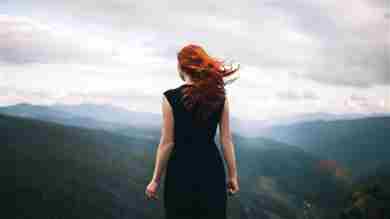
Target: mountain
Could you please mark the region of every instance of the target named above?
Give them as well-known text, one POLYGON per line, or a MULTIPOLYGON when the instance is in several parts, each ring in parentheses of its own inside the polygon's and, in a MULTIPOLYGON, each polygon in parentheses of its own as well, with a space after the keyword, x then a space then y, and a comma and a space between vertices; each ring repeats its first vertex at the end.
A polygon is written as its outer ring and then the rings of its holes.
POLYGON ((76 119, 81 119, 71 114, 67 114, 61 111, 56 110, 48 108, 47 106, 35 105, 27 103, 21 103, 19 104, 18 104, 7 106, 0 107, 0 112, 4 114, 12 115, 17 116, 29 118, 35 118, 44 120, 57 119, 71 119, 76 117, 76 119))
MULTIPOLYGON (((162 201, 152 202, 145 199, 144 190, 152 175, 156 149, 160 136, 155 134, 154 138, 132 137, 101 130, 82 128, 74 126, 65 126, 61 124, 0 114, 0 169, 2 176, 0 183, 2 210, 1 214, 6 218, 138 218, 163 218, 162 201)), ((247 138, 234 134, 241 191, 237 196, 229 198, 228 207, 229 219, 251 218, 286 219, 300 218, 304 211, 303 203, 309 202, 314 206, 312 210, 320 219, 337 214, 343 196, 346 192, 348 183, 333 172, 321 167, 321 161, 299 148, 262 138, 247 138)))
POLYGON ((91 118, 96 120, 127 125, 140 128, 144 128, 157 127, 161 125, 161 115, 155 113, 131 111, 123 108, 107 104, 100 104, 84 103, 76 105, 60 104, 54 104, 49 107, 53 109, 66 112, 83 117, 91 118))
POLYGON ((65 126, 54 123, 5 115, 0 115, 0 169, 2 176, 0 181, 2 210, 0 214, 5 218, 123 218, 131 215, 137 218, 152 218, 160 215, 155 210, 158 206, 148 205, 144 199, 143 191, 146 180, 151 175, 150 156, 159 140, 140 139, 117 135, 106 131, 80 128, 73 126, 65 126), (141 209, 137 207, 137 203, 146 207, 141 209))
POLYGON ((78 115, 66 112, 58 109, 54 109, 48 106, 36 105, 25 103, 18 104, 9 106, 0 107, 0 113, 27 118, 39 119, 39 120, 55 122, 60 123, 66 125, 72 125, 81 127, 103 129, 108 129, 118 128, 118 124, 104 122, 87 117, 83 117, 78 115))
POLYGON ((259 131, 261 135, 283 142, 301 147, 303 149, 324 159, 333 160, 350 169, 355 176, 363 175, 368 173, 389 159, 390 153, 390 135, 388 134, 390 129, 390 117, 372 117, 368 118, 355 119, 347 120, 308 122, 285 126, 277 126, 259 131))
POLYGON ((254 137, 263 136, 259 134, 259 130, 269 129, 273 127, 285 126, 292 125, 296 125, 300 123, 313 122, 330 121, 345 120, 349 120, 365 118, 388 117, 390 116, 390 113, 349 113, 339 114, 320 112, 314 113, 305 113, 289 116, 281 117, 270 119, 259 120, 247 119, 241 119, 232 117, 231 122, 233 128, 234 126, 234 130, 243 135, 249 137, 254 137))
POLYGON ((322 166, 322 160, 316 158, 297 147, 284 144, 271 140, 262 138, 245 138, 234 134, 234 141, 237 146, 236 151, 241 182, 241 188, 245 188, 241 193, 243 206, 245 206, 245 211, 251 215, 256 215, 252 218, 302 218, 305 211, 305 203, 310 203, 312 212, 316 215, 316 218, 335 218, 338 213, 343 202, 343 199, 349 190, 349 180, 338 176, 337 172, 322 166))
MULTIPOLYGON (((110 131, 117 131, 127 135, 129 131, 134 134, 137 129, 139 134, 150 132, 160 132, 160 128, 162 123, 162 115, 149 112, 140 112, 128 110, 124 108, 119 107, 108 104, 92 104, 94 103, 70 104, 34 105, 27 103, 22 103, 13 105, 0 107, 0 113, 4 113, 10 115, 21 116, 27 118, 32 118, 61 123, 65 125, 73 125, 81 127, 104 129, 110 131)), ((231 118, 231 126, 234 127, 234 131, 244 136, 251 137, 255 137, 259 136, 259 130, 267 129, 274 126, 281 126, 297 124, 304 122, 324 121, 345 120, 360 118, 382 117, 390 114, 381 113, 371 114, 336 114, 317 112, 319 113, 308 113, 266 120, 255 120, 243 119, 233 116, 231 118)))
POLYGON ((375 117, 379 115, 373 114, 367 114, 355 113, 341 114, 327 113, 321 112, 317 112, 315 113, 304 113, 296 115, 286 117, 278 119, 277 120, 272 122, 272 126, 279 125, 289 125, 306 122, 321 121, 325 121, 344 120, 361 118, 370 117, 375 117))
MULTIPOLYGON (((118 107, 107 104, 91 104, 87 103, 74 105, 63 104, 43 105, 37 105, 26 103, 22 103, 13 105, 0 107, 0 113, 27 118, 39 119, 44 121, 55 122, 61 124, 89 128, 102 129, 132 136, 136 135, 146 137, 151 137, 161 132, 162 115, 146 112, 141 112, 131 111, 118 107)), ((261 124, 263 123, 242 120, 232 116, 231 121, 232 126, 235 127, 235 131, 242 134, 248 132, 248 130, 253 130, 253 125, 261 124)))
MULTIPOLYGON (((133 125, 128 124, 124 121, 120 122, 116 121, 109 121, 98 116, 99 113, 103 115, 105 114, 110 115, 116 112, 110 112, 106 109, 116 109, 109 106, 101 105, 79 105, 73 106, 69 105, 55 105, 55 107, 39 105, 36 105, 25 103, 15 105, 0 107, 0 113, 26 118, 38 119, 43 121, 54 122, 65 125, 94 129, 101 129, 109 131, 116 132, 132 136, 147 137, 152 137, 149 135, 145 135, 145 133, 152 133, 161 132, 157 128, 157 124, 160 125, 158 121, 154 121, 154 125, 149 126, 145 124, 141 125, 135 121, 133 125), (88 109, 90 109, 91 113, 87 113, 88 109), (85 113, 81 113, 84 109, 85 113), (91 112, 95 111, 95 113, 91 112)), ((132 117, 137 118, 137 117, 142 118, 137 114, 132 114, 131 112, 127 112, 128 118, 132 117)))

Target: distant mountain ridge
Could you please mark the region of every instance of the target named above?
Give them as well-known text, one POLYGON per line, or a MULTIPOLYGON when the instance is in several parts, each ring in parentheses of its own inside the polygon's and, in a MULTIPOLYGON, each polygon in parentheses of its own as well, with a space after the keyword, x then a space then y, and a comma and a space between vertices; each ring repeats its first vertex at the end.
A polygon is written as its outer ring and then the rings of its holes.
POLYGON ((79 116, 91 118, 102 121, 115 123, 128 125, 140 127, 155 127, 160 125, 161 115, 156 113, 146 112, 131 111, 124 108, 119 107, 108 104, 100 104, 85 103, 81 104, 74 105, 62 104, 55 104, 48 106, 51 108, 57 110, 74 114, 79 116))
POLYGON ((367 114, 359 113, 350 113, 338 114, 319 112, 317 113, 304 113, 296 115, 289 116, 266 120, 247 120, 232 118, 232 125, 233 129, 238 131, 242 135, 249 137, 254 137, 261 136, 260 131, 264 129, 268 129, 274 127, 293 125, 309 122, 325 121, 348 120, 368 118, 385 117, 390 117, 390 113, 365 113, 367 114))
MULTIPOLYGON (((10 115, 21 116, 27 118, 41 119, 45 121, 53 121, 62 123, 68 125, 74 125, 84 127, 95 127, 109 129, 125 129, 129 126, 133 128, 144 129, 159 129, 162 122, 162 115, 157 113, 132 111, 119 107, 108 104, 101 104, 85 103, 72 105, 68 104, 36 105, 28 103, 22 103, 13 105, 0 107, 0 112, 10 115)), ((269 120, 255 120, 241 119, 231 115, 231 124, 233 131, 248 137, 254 137, 259 136, 259 130, 265 129, 274 126, 289 125, 313 121, 324 121, 345 120, 361 118, 377 117, 390 115, 390 113, 374 114, 339 114, 323 113, 308 113, 269 120)))
POLYGON ((131 135, 145 136, 146 131, 155 131, 161 124, 157 121, 162 119, 160 118, 155 118, 147 113, 138 113, 132 114, 132 112, 106 105, 95 105, 91 104, 73 105, 56 105, 50 106, 36 105, 25 103, 15 105, 0 107, 0 113, 27 118, 38 119, 43 121, 54 122, 61 124, 94 129, 103 129, 109 131, 127 133, 127 130, 131 129, 131 135), (126 122, 126 120, 121 120, 123 116, 121 117, 119 112, 126 115, 127 120, 131 122, 126 122), (148 120, 142 121, 145 117, 149 118, 148 120), (110 121, 109 117, 115 118, 110 121), (141 117, 140 114, 146 114, 141 117))
POLYGON ((22 103, 13 105, 0 107, 0 112, 2 112, 11 115, 22 116, 28 118, 34 118, 48 120, 55 118, 70 119, 68 118, 87 119, 97 121, 120 124, 123 125, 135 125, 138 127, 153 127, 161 124, 157 121, 161 120, 161 115, 152 113, 144 112, 130 111, 126 109, 107 104, 93 104, 87 103, 71 105, 65 104, 37 105, 26 103, 22 103))

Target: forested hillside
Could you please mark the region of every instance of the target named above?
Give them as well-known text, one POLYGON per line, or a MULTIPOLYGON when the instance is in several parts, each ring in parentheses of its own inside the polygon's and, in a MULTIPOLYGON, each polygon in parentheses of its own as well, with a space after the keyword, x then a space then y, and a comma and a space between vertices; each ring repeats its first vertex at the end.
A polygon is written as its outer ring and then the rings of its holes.
POLYGON ((379 166, 388 161, 390 156, 390 137, 389 133, 390 127, 390 117, 375 117, 371 118, 366 118, 346 120, 309 122, 286 126, 279 126, 264 130, 260 133, 264 136, 283 142, 297 146, 323 159, 333 160, 348 168, 353 176, 356 176, 368 174, 379 166))
MULTIPOLYGON (((160 136, 153 138, 131 137, 99 130, 81 128, 36 120, 10 116, 0 115, 0 142, 2 146, 0 149, 2 178, 1 185, 1 198, 4 208, 2 214, 7 218, 129 218, 163 218, 162 200, 153 202, 145 200, 144 190, 152 174, 157 144, 160 136)), ((331 215, 338 215, 348 182, 331 171, 321 167, 321 161, 298 148, 262 138, 244 138, 234 134, 241 187, 240 194, 229 198, 228 214, 230 219, 247 218, 283 218, 287 219, 300 218, 306 211, 304 203, 310 202, 313 207, 309 210, 322 218, 327 218, 331 215)), ((160 186, 160 193, 164 185, 160 186)))

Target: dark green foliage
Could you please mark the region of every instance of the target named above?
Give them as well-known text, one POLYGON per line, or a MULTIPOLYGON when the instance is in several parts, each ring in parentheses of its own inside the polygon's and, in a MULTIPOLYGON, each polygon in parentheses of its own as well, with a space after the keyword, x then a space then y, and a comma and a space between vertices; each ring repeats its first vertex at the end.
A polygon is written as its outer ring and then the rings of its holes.
POLYGON ((374 117, 372 118, 354 119, 350 120, 322 121, 308 122, 294 125, 274 127, 261 133, 264 135, 289 144, 296 145, 324 159, 330 159, 338 161, 343 165, 351 169, 353 176, 365 175, 369 173, 384 162, 388 161, 390 156, 390 117, 374 117))
POLYGON ((390 172, 389 165, 384 165, 376 170, 371 174, 360 179, 353 187, 348 197, 346 206, 344 210, 342 211, 341 216, 342 219, 389 219, 390 217, 390 172))
POLYGON ((241 174, 241 181, 242 185, 245 189, 242 195, 246 198, 242 200, 252 211, 257 212, 258 218, 268 218, 261 214, 268 215, 267 212, 277 213, 278 216, 284 218, 300 218, 303 210, 303 203, 306 201, 317 208, 314 213, 320 218, 330 218, 335 217, 340 210, 344 200, 343 199, 348 191, 348 182, 318 168, 319 160, 297 147, 286 145, 270 140, 262 138, 243 138, 239 136, 234 136, 234 142, 238 145, 237 156, 239 160, 238 167, 241 174))
POLYGON ((157 140, 151 141, 135 139, 103 131, 81 129, 74 127, 66 127, 61 125, 33 120, 0 115, 0 145, 1 197, 3 218, 125 218, 131 216, 135 218, 156 218, 162 215, 161 208, 157 203, 148 204, 144 198, 144 188, 151 173, 152 168, 149 155, 153 151, 151 147, 157 144, 157 140))

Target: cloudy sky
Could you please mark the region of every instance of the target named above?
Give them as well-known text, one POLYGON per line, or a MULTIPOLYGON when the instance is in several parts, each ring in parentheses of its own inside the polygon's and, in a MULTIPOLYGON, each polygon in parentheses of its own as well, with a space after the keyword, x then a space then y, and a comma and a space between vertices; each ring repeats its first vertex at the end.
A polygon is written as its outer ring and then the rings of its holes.
POLYGON ((241 66, 240 77, 236 82, 226 87, 231 103, 231 111, 236 117, 254 119, 269 119, 303 113, 319 112, 340 113, 371 113, 390 112, 390 0, 358 0, 350 1, 328 0, 311 0, 195 1, 169 0, 164 1, 100 0, 0 0, 0 106, 24 102, 36 104, 69 103, 108 103, 132 110, 160 113, 162 92, 182 84, 176 69, 176 53, 188 43, 195 43, 204 47, 209 54, 241 66))

